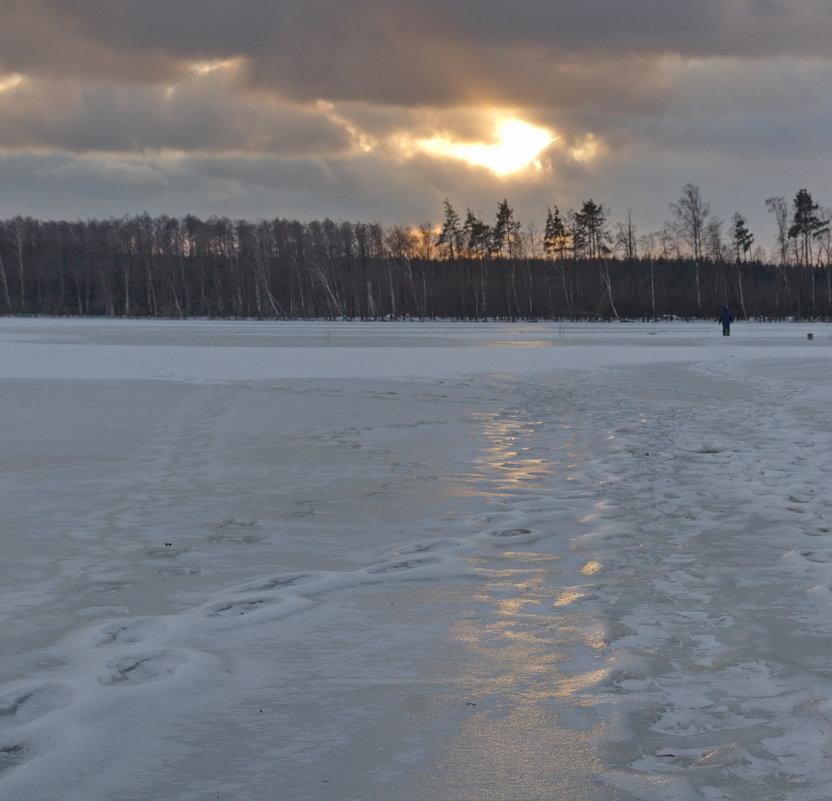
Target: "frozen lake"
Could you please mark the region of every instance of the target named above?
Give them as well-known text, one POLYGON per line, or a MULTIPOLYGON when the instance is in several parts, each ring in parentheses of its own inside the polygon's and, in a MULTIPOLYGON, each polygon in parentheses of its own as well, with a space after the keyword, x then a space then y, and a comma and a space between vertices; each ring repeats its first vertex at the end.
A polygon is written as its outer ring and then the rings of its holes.
POLYGON ((3 512, 0 571, 0 797, 44 801, 611 801, 829 799, 832 758, 832 448, 832 328, 816 324, 737 324, 726 339, 716 323, 588 324, 315 323, 0 319, 0 500, 3 512))

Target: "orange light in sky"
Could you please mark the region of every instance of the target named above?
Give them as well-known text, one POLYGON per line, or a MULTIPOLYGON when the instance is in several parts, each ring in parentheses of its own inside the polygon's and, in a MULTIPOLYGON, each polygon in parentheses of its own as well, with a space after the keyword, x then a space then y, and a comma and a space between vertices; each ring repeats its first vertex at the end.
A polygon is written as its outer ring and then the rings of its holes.
POLYGON ((219 60, 197 61, 188 65, 191 71, 199 75, 205 75, 214 72, 218 70, 235 68, 239 66, 242 61, 238 58, 232 58, 230 59, 219 60))
POLYGON ((23 76, 15 73, 12 74, 0 75, 0 92, 8 91, 15 88, 23 82, 23 76))
POLYGON ((533 164, 538 155, 557 138, 548 131, 516 119, 508 119, 497 125, 495 140, 493 144, 456 142, 446 137, 436 137, 418 142, 421 148, 430 153, 457 158, 476 165, 484 166, 499 175, 503 175, 521 170, 533 164))
POLYGON ((569 154, 577 161, 583 161, 581 162, 592 161, 598 154, 602 147, 601 141, 591 133, 588 133, 581 142, 574 146, 569 150, 569 154))

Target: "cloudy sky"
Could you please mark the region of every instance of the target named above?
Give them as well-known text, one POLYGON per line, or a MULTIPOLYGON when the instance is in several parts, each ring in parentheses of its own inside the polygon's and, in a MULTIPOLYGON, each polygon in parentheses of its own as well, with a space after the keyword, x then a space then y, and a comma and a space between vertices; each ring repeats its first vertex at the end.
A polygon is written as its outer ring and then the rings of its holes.
POLYGON ((697 184, 717 215, 745 214, 767 245, 774 233, 763 200, 807 187, 819 202, 832 205, 832 2, 825 0, 323 0, 0 0, 0 218, 24 213, 43 218, 81 219, 130 213, 220 215, 249 218, 346 219, 413 225, 440 221, 446 196, 462 214, 467 206, 490 221, 500 199, 507 197, 521 219, 542 225, 548 204, 568 209, 591 197, 622 219, 629 209, 642 232, 661 226, 685 182, 697 184))

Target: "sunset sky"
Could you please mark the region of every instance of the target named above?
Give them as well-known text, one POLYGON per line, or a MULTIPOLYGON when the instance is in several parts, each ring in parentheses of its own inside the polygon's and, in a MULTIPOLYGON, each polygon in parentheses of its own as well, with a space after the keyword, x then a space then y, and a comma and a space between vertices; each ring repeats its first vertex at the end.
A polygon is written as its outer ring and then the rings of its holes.
POLYGON ((832 204, 832 1, 816 0, 409 0, 0 0, 0 216, 79 219, 136 213, 264 218, 343 219, 412 225, 440 221, 446 196, 462 214, 467 206, 490 221, 501 198, 507 197, 521 220, 542 226, 548 204, 565 210, 592 196, 621 220, 629 209, 642 232, 660 227, 685 182, 697 183, 716 214, 727 219, 737 210, 749 219, 760 243, 769 244, 774 233, 763 200, 807 188, 821 204, 832 204))

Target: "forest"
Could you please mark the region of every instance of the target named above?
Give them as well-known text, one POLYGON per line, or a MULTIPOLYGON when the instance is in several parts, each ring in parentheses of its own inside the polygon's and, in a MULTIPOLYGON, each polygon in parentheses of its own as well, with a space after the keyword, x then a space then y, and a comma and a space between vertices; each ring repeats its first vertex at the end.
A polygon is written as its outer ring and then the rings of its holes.
POLYGON ((303 222, 287 219, 251 221, 141 215, 90 221, 42 221, 22 216, 0 221, 0 315, 20 315, 178 318, 416 320, 546 320, 712 318, 726 305, 738 319, 832 319, 832 245, 828 213, 802 188, 791 201, 775 196, 764 201, 774 221, 776 245, 769 254, 759 245, 738 212, 727 223, 711 214, 698 186, 686 184, 677 202, 669 204, 671 218, 660 231, 640 235, 629 213, 623 221, 613 221, 607 208, 591 199, 574 211, 548 207, 543 227, 520 223, 507 199, 499 202, 493 223, 481 220, 468 208, 461 216, 449 200, 444 201, 442 225, 411 227, 329 220, 303 222))

